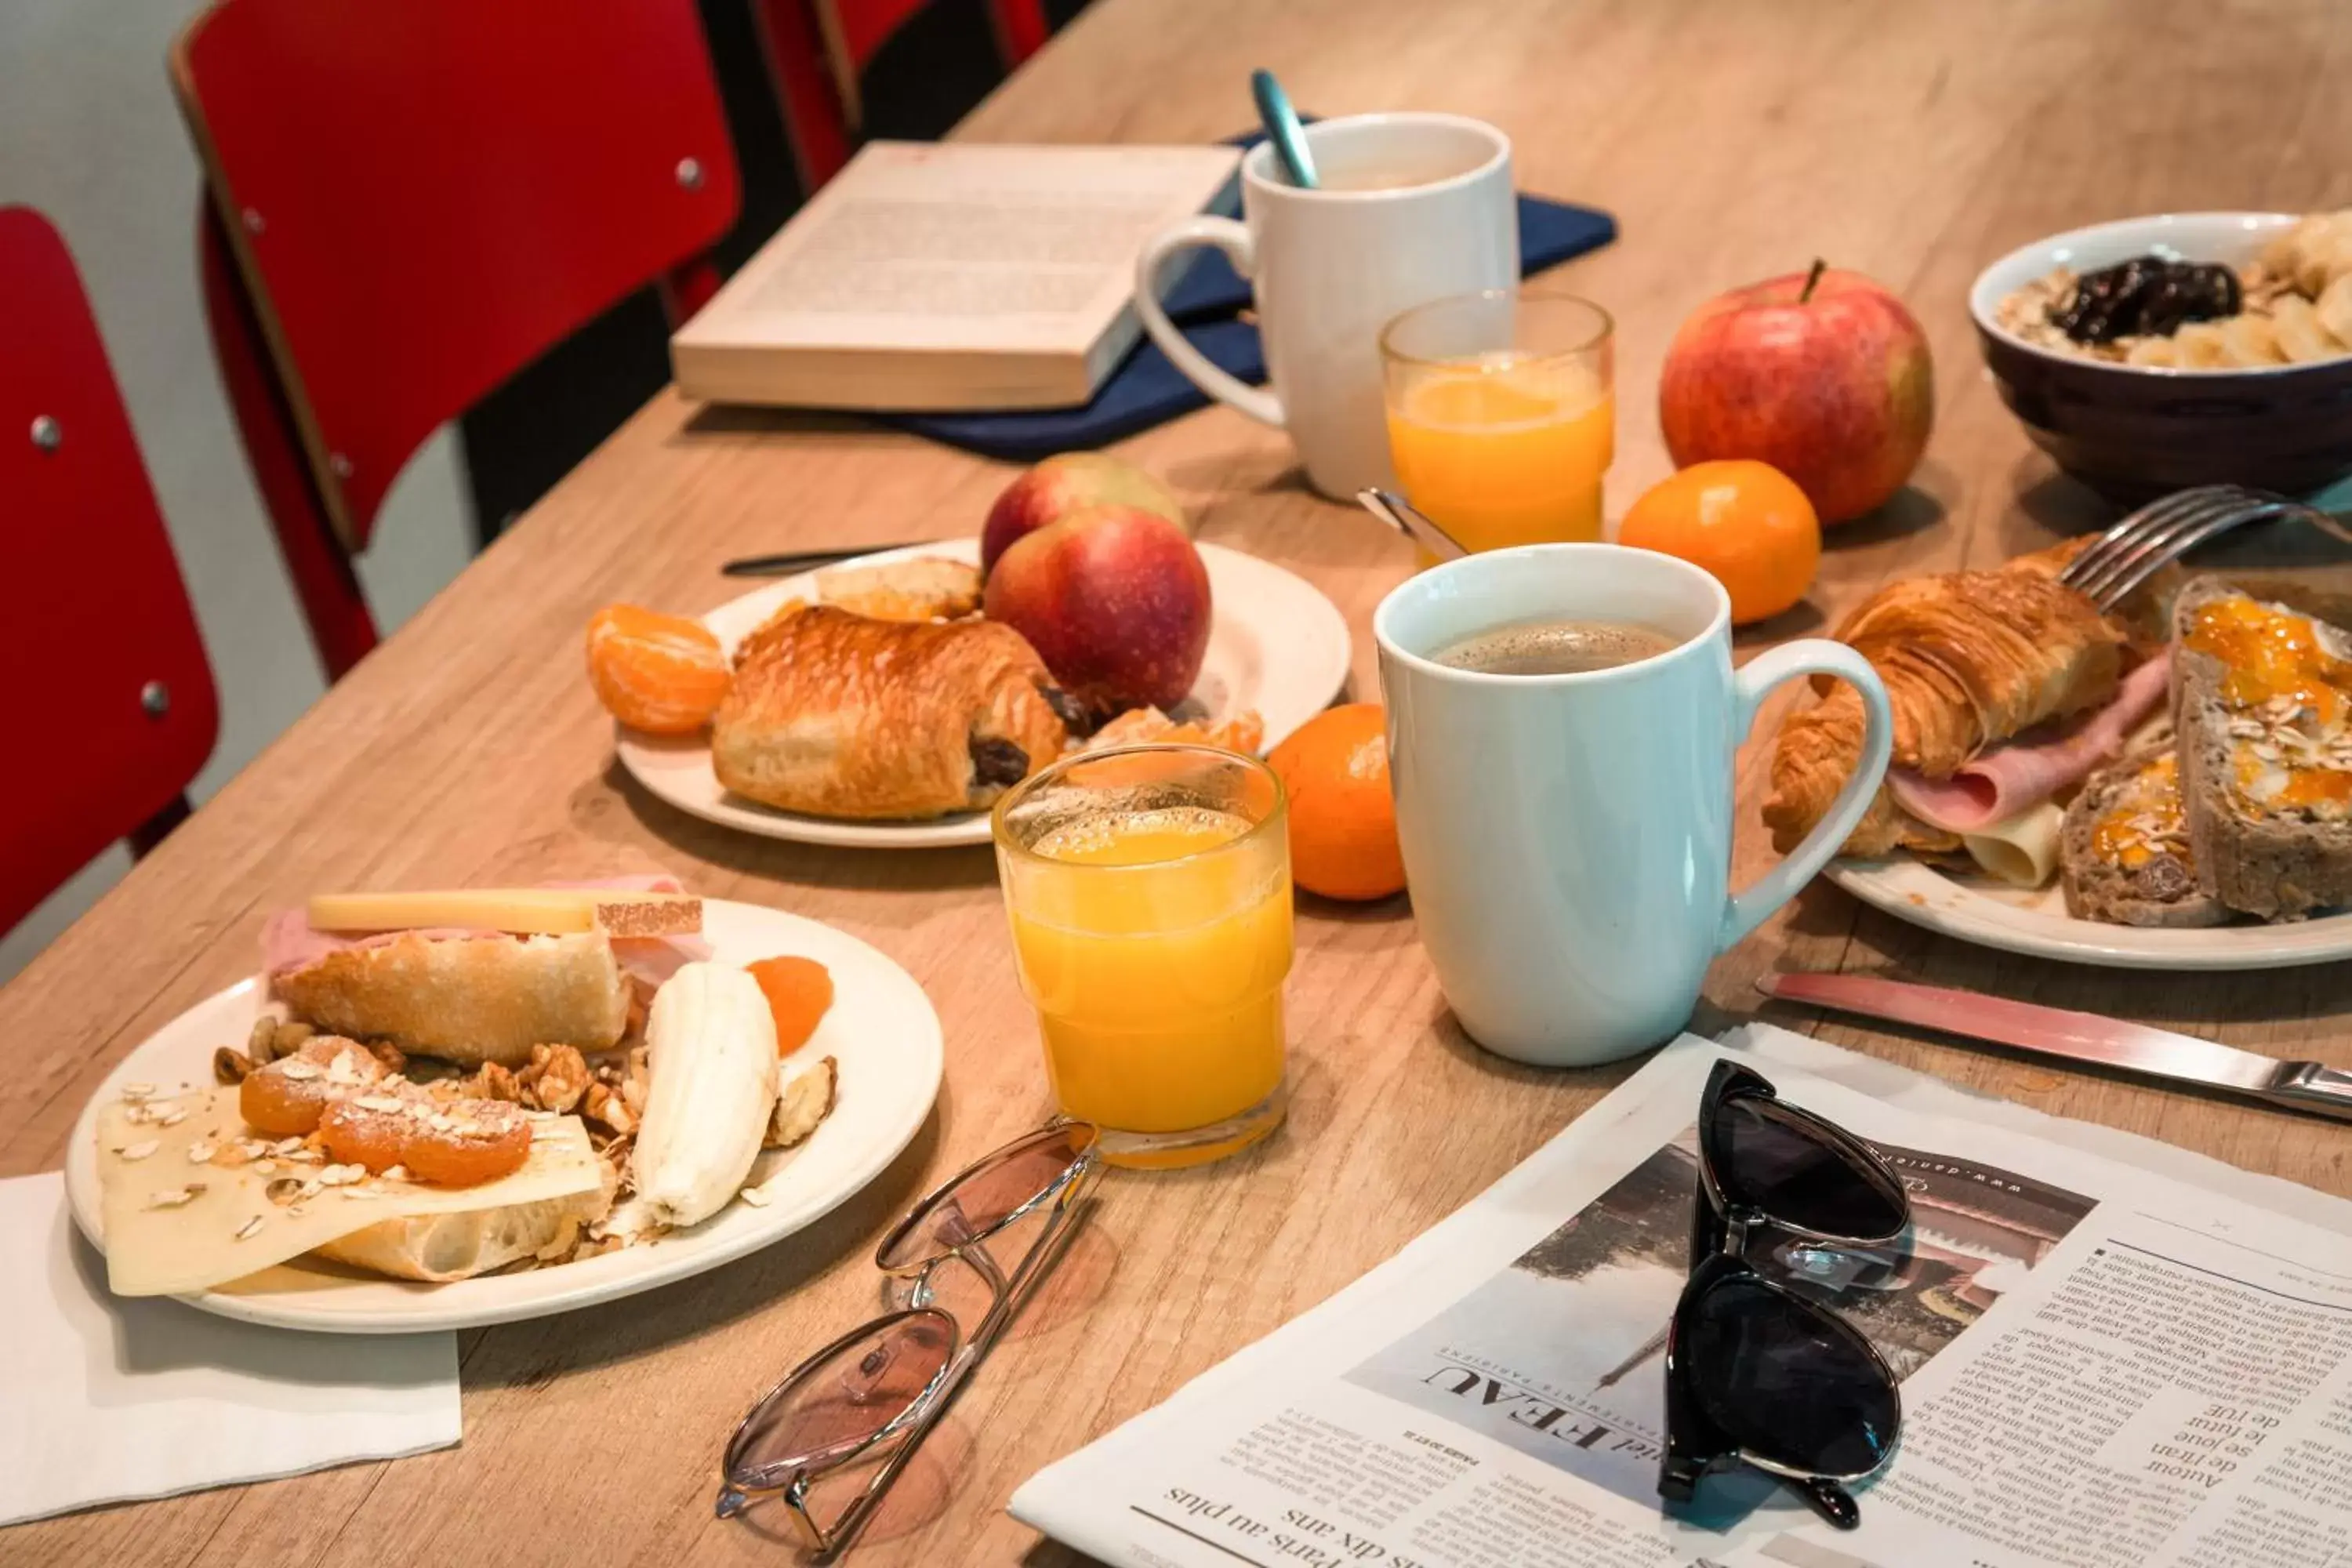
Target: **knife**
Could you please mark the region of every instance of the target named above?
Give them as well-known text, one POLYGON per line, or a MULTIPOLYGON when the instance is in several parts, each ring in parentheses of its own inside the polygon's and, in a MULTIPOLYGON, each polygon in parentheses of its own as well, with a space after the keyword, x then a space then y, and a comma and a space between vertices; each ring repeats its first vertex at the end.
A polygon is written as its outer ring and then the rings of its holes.
POLYGON ((1759 980, 1759 988, 1773 997, 2003 1045, 2036 1055, 2105 1067, 2250 1097, 2281 1107, 2352 1121, 2352 1074, 2309 1060, 2283 1060, 2147 1026, 2087 1013, 2053 1008, 1965 991, 1853 974, 1812 972, 1769 974, 1759 980))
POLYGON ((821 549, 740 558, 727 562, 719 568, 722 574, 732 576, 763 576, 790 574, 811 570, 856 557, 945 542, 921 541, 861 545, 845 548, 821 549))

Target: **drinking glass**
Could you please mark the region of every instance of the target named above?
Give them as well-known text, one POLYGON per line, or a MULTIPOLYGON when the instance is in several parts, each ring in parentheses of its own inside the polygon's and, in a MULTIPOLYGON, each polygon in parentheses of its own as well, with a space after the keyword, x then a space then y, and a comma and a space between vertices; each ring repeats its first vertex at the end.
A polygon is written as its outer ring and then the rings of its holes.
POLYGON ((1492 289, 1441 299, 1390 321, 1381 336, 1389 437, 1393 466, 1406 498, 1474 552, 1529 543, 1597 542, 1602 538, 1602 480, 1613 457, 1612 322, 1597 304, 1560 293, 1492 289))
POLYGON ((1113 750, 1068 759, 1037 773, 998 802, 993 830, 1021 982, 1038 1016, 1050 1083, 1063 1112, 1101 1128, 1105 1160, 1129 1167, 1167 1168, 1212 1161, 1263 1138, 1281 1122, 1286 1102, 1283 986, 1294 956, 1286 805, 1279 779, 1259 760, 1202 745, 1157 745, 1113 750))

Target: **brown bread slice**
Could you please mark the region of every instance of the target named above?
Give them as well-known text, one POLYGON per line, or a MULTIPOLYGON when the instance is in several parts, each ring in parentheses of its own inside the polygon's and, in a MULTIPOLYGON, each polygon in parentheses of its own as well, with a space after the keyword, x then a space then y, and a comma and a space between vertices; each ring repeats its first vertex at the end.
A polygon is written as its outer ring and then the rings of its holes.
POLYGON ((2216 925, 2231 918, 2231 910, 2201 889, 2194 869, 2193 853, 2185 846, 2170 847, 2159 839, 2147 843, 2147 858, 2131 866, 2100 854, 2096 845, 2099 824, 2113 814, 2131 809, 2131 795, 2143 773, 2172 753, 2168 743, 2140 749, 2094 773, 2066 810, 2060 838, 2061 875, 2067 908, 2078 918, 2138 927, 2188 928, 2216 925))
POLYGON ((2233 740, 2227 731, 2232 712, 2221 691, 2229 669, 2219 657, 2189 648, 2185 638, 2200 606, 2238 594, 2321 620, 2341 632, 2352 616, 2352 598, 2292 579, 2200 578, 2181 593, 2175 606, 2174 720, 2185 808, 2200 887, 2229 908, 2270 920, 2300 919, 2314 910, 2352 904, 2352 820, 2327 822, 2264 810, 2246 801, 2234 786, 2233 740))

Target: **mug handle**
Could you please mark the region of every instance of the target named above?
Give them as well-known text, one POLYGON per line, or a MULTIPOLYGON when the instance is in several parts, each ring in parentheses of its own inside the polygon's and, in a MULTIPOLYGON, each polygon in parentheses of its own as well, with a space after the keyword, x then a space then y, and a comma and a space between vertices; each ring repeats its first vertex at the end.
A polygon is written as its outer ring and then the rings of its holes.
POLYGON ((1261 422, 1279 428, 1286 425, 1285 412, 1277 396, 1269 390, 1251 387, 1205 358, 1181 333, 1166 314, 1159 300, 1158 281, 1164 260, 1174 252, 1198 245, 1213 246, 1223 251, 1244 279, 1252 277, 1255 264, 1254 239, 1249 230, 1238 222, 1216 216, 1200 216, 1166 229, 1147 242, 1136 262, 1134 303, 1143 328, 1181 373, 1209 395, 1261 422))
POLYGON ((1791 899, 1829 861, 1863 817, 1878 792, 1890 760, 1893 733, 1892 711, 1883 682, 1864 656, 1847 645, 1826 639, 1802 639, 1769 649, 1734 673, 1734 743, 1746 736, 1764 699, 1778 686, 1799 676, 1825 673, 1855 686, 1864 702, 1865 723, 1862 759, 1822 819, 1783 861, 1727 901, 1718 935, 1718 951, 1731 947, 1791 899))

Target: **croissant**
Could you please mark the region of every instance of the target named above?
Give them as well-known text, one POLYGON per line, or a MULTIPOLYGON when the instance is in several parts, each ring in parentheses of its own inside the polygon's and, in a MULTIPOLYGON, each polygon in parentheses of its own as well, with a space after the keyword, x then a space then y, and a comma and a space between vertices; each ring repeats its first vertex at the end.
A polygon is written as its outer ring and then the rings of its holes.
MULTIPOLYGON (((2042 723, 2103 703, 2115 692, 2130 634, 2054 575, 2085 542, 2072 542, 1991 571, 1943 574, 1892 584, 1857 607, 1834 634, 1867 657, 1885 685, 1895 721, 1892 765, 1946 779, 1986 745, 2007 741, 2042 723)), ((1864 726, 1860 698, 1840 686, 1811 709, 1790 716, 1777 738, 1764 817, 1779 847, 1788 850, 1823 816, 1860 758, 1864 726)), ((1913 819, 1882 789, 1843 851, 1869 857, 1900 847, 1933 853, 1959 849, 1958 837, 1913 819)))
POLYGON ((862 819, 921 818, 987 807, 1006 789, 1059 755, 1070 740, 1047 669, 1026 640, 1009 626, 980 620, 931 624, 872 619, 828 605, 795 604, 752 632, 739 649, 730 687, 713 720, 710 751, 714 771, 725 788, 763 804, 814 816, 862 819))

